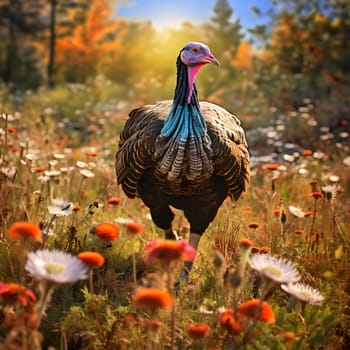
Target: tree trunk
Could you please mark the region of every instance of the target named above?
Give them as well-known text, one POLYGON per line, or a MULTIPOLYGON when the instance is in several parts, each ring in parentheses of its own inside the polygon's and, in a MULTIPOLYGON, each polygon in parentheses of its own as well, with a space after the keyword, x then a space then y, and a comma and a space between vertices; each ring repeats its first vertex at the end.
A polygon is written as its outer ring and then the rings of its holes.
POLYGON ((20 13, 19 4, 16 0, 12 2, 10 2, 9 7, 10 14, 8 22, 8 40, 6 48, 6 53, 5 66, 3 74, 3 78, 4 82, 8 83, 12 81, 13 73, 16 66, 16 63, 18 60, 17 37, 16 18, 20 13))
POLYGON ((53 88, 55 86, 54 75, 55 52, 56 32, 56 16, 57 0, 51 0, 50 3, 51 3, 50 20, 50 33, 49 54, 49 60, 47 68, 48 82, 48 84, 49 88, 53 88))

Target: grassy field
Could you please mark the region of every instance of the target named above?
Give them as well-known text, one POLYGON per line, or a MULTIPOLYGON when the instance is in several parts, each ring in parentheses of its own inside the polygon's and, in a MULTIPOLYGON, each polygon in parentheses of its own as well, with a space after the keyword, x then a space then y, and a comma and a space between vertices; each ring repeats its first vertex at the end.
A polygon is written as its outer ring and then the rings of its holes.
MULTIPOLYGON (((252 159, 252 177, 249 189, 238 202, 226 201, 200 242, 189 285, 182 285, 176 292, 172 287, 178 276, 184 259, 191 259, 177 246, 167 247, 177 254, 174 259, 168 256, 149 262, 152 251, 148 242, 162 238, 162 233, 151 221, 148 209, 138 199, 128 200, 116 184, 114 160, 119 134, 131 105, 127 100, 114 100, 109 96, 118 95, 118 89, 113 86, 93 89, 84 85, 73 85, 49 91, 28 92, 24 95, 3 93, 0 112, 0 288, 1 312, 0 349, 222 349, 347 349, 350 345, 350 271, 349 266, 350 172, 349 125, 345 115, 334 128, 317 125, 313 102, 305 100, 303 106, 289 111, 270 109, 272 120, 261 127, 250 128, 247 133, 252 159), (76 269, 66 264, 65 255, 58 260, 52 253, 41 264, 35 254, 45 249, 56 250, 79 262, 76 269), (299 290, 293 292, 288 284, 290 275, 299 276, 299 290), (95 252, 84 258, 75 258, 81 252, 95 252), (294 134, 299 134, 300 144, 295 139, 294 134), (262 258, 254 265, 255 256, 262 258)), ((187 238, 189 227, 181 212, 176 212, 175 228, 183 238, 187 238)), ((248 112, 240 116, 244 124, 258 125, 257 120, 251 120, 248 112)))

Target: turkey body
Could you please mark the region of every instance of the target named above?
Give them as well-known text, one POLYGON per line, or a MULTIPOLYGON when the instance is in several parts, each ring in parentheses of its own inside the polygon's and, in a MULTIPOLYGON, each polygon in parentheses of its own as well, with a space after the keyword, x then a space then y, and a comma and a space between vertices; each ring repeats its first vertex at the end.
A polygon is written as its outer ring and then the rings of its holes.
POLYGON ((116 173, 118 182, 127 196, 131 198, 140 197, 151 212, 152 219, 157 226, 163 229, 166 238, 173 239, 177 236, 172 231, 172 221, 174 217, 171 206, 182 210, 190 225, 189 243, 196 249, 201 236, 215 217, 220 206, 227 197, 237 200, 246 189, 250 175, 248 146, 240 120, 220 106, 207 102, 199 102, 195 81, 196 74, 207 63, 219 64, 206 45, 195 42, 187 44, 181 51, 177 59, 177 81, 173 101, 162 101, 152 105, 146 105, 132 110, 120 136, 119 147, 116 156, 116 173))
POLYGON ((188 179, 187 172, 188 157, 185 155, 180 174, 176 179, 169 179, 167 175, 160 172, 157 165, 160 160, 156 155, 156 141, 172 106, 173 101, 160 101, 153 105, 148 105, 132 110, 123 131, 120 136, 119 149, 117 155, 116 168, 117 178, 128 198, 140 197, 150 209, 152 218, 156 225, 165 230, 170 229, 173 216, 169 205, 183 211, 191 226, 191 231, 201 235, 216 215, 218 209, 227 196, 237 200, 246 188, 249 178, 249 158, 248 147, 244 131, 238 118, 219 106, 208 102, 199 102, 200 109, 205 118, 208 134, 211 141, 212 155, 212 171, 204 171, 199 179, 188 179))

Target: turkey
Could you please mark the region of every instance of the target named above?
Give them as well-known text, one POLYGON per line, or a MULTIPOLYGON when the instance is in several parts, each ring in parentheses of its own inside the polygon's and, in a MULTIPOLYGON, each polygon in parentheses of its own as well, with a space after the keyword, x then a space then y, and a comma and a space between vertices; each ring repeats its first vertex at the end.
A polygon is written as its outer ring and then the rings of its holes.
MULTIPOLYGON (((190 225, 189 244, 197 249, 200 238, 215 217, 219 208, 227 196, 237 200, 247 187, 250 172, 248 147, 244 131, 238 118, 219 106, 212 103, 199 101, 195 81, 196 76, 200 69, 207 64, 219 65, 218 61, 213 55, 207 45, 197 42, 190 42, 181 50, 177 59, 177 81, 173 101, 163 101, 150 105, 146 105, 132 110, 120 136, 119 147, 116 156, 116 173, 118 183, 129 198, 140 197, 149 209, 154 223, 165 232, 165 239, 175 239, 176 235, 172 228, 173 213, 170 206, 182 210, 190 225)), ((188 276, 193 263, 186 262, 184 270, 188 276)))

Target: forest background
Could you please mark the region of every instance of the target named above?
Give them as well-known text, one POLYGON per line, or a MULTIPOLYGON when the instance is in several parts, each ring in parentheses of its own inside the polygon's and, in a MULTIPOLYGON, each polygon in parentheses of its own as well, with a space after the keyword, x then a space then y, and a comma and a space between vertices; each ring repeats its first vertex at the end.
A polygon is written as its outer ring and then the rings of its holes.
MULTIPOLYGON (((257 17, 264 16, 267 22, 252 28, 243 28, 233 9, 226 0, 213 1, 213 9, 207 20, 199 23, 184 22, 176 28, 157 29, 152 22, 118 17, 118 1, 104 0, 0 0, 0 74, 2 102, 14 104, 14 108, 35 91, 44 89, 51 98, 64 100, 67 96, 65 84, 97 84, 103 80, 108 86, 104 89, 100 88, 95 100, 114 102, 126 101, 132 105, 172 98, 175 80, 175 58, 184 43, 195 40, 207 43, 221 63, 221 68, 209 67, 198 77, 201 98, 222 104, 245 120, 247 128, 258 125, 263 125, 274 119, 278 111, 287 112, 299 107, 309 100, 316 105, 319 124, 335 128, 349 112, 348 85, 350 66, 350 47, 349 43, 350 21, 348 0, 288 0, 272 1, 269 10, 250 7, 257 17)), ((52 111, 53 117, 59 120, 69 116, 69 126, 84 129, 88 120, 75 112, 73 105, 69 110, 67 102, 66 110, 52 111)), ((290 135, 292 141, 300 141, 301 135, 290 135)))

